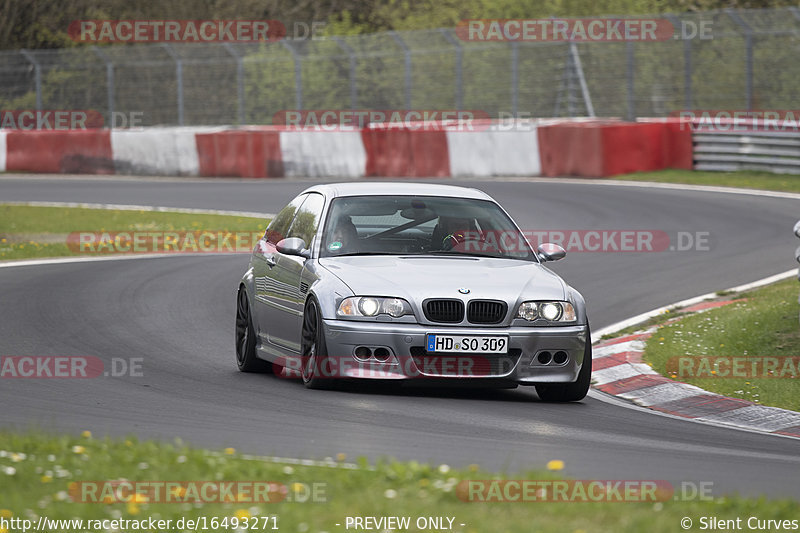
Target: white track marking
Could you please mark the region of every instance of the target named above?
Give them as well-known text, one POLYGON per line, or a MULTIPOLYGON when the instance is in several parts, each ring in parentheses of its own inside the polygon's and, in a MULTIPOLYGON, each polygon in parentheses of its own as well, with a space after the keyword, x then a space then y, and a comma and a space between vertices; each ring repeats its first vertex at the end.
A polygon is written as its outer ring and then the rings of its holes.
POLYGON ((186 208, 162 206, 147 206, 141 205, 119 204, 88 203, 68 202, 55 202, 34 201, 30 202, 2 202, 0 205, 43 207, 76 208, 118 210, 158 212, 169 212, 193 214, 205 214, 248 217, 251 218, 274 218, 275 214, 253 212, 191 208, 186 208))

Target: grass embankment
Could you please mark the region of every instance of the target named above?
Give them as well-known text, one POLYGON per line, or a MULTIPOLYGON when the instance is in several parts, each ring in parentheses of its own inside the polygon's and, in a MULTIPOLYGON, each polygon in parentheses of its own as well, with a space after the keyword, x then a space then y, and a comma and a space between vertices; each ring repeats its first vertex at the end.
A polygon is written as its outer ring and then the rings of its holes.
POLYGON ((738 300, 729 305, 686 316, 676 322, 661 326, 647 341, 644 358, 657 371, 663 375, 727 396, 748 400, 761 404, 800 411, 800 335, 798 295, 800 284, 794 278, 732 297, 738 300))
MULTIPOLYGON (((226 234, 234 239, 229 239, 231 246, 235 246, 235 236, 239 236, 239 247, 245 251, 252 249, 252 233, 262 233, 269 220, 239 216, 135 210, 118 210, 0 205, 0 260, 120 253, 129 248, 134 249, 133 237, 141 236, 139 251, 144 252, 152 251, 156 242, 162 240, 165 232, 177 232, 176 246, 167 249, 171 251, 198 251, 218 249, 228 251, 221 241, 226 234), (91 246, 80 248, 80 232, 89 232, 97 235, 91 246), (211 232, 210 237, 203 241, 203 232, 211 232), (102 242, 103 232, 107 232, 108 238, 102 242), (151 232, 155 237, 146 235, 151 232)), ((164 246, 157 244, 154 248, 163 250, 164 246)))
MULTIPOLYGON (((86 432, 81 436, 50 436, 45 434, 0 432, 0 517, 30 519, 35 525, 40 515, 52 519, 144 519, 151 517, 176 522, 179 518, 216 517, 220 520, 229 518, 259 520, 256 530, 272 530, 272 522, 263 518, 277 516, 279 530, 303 532, 344 531, 347 516, 411 516, 409 531, 415 531, 417 517, 454 517, 453 532, 626 532, 679 532, 681 519, 688 516, 698 524, 700 516, 714 516, 720 519, 755 516, 777 519, 796 519, 796 502, 735 497, 704 498, 687 501, 592 503, 506 503, 464 502, 459 496, 463 480, 486 480, 504 477, 475 467, 461 469, 414 463, 384 462, 369 466, 364 459, 348 468, 344 455, 327 460, 332 466, 293 465, 244 458, 231 448, 218 453, 191 448, 178 441, 174 443, 141 442, 132 437, 127 440, 94 439, 86 432), (157 503, 144 496, 134 497, 124 492, 129 501, 106 503, 73 502, 70 495, 84 481, 124 480, 132 481, 273 481, 286 487, 290 500, 276 503, 157 503)), ((552 461, 549 467, 516 475, 512 479, 545 480, 561 479, 559 461, 552 461)))
POLYGON ((800 193, 800 175, 776 174, 768 172, 750 171, 724 172, 698 171, 692 171, 668 169, 654 172, 641 172, 612 177, 612 179, 628 181, 644 181, 664 183, 673 183, 697 185, 705 185, 769 190, 800 193))

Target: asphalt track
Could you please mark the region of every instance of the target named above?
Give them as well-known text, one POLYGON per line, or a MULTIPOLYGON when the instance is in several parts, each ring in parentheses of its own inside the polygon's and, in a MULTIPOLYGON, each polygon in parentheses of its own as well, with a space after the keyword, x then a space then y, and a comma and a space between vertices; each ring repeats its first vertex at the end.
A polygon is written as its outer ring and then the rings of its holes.
MULTIPOLYGON (((170 439, 180 437, 196 446, 233 446, 243 452, 318 459, 344 451, 349 456, 390 457, 459 465, 477 463, 492 469, 541 468, 550 459, 564 459, 566 475, 587 479, 663 479, 675 482, 713 482, 714 493, 734 492, 800 498, 798 440, 703 425, 625 407, 591 397, 577 404, 555 405, 539 402, 532 388, 505 391, 417 390, 358 387, 345 392, 308 391, 297 381, 236 372, 233 351, 234 296, 237 282, 247 263, 246 255, 192 256, 0 268, 0 355, 92 355, 109 362, 114 358, 142 357, 144 377, 55 380, 4 379, 0 385, 0 424, 5 427, 76 431, 170 439)), ((708 232, 710 249, 651 253, 573 253, 552 268, 585 295, 594 330, 674 301, 759 279, 792 268, 796 240, 790 232, 800 213, 797 200, 709 192, 553 182, 446 180, 484 190, 501 202, 524 229, 588 229, 708 232)), ((294 180, 242 181, 60 179, 0 178, 0 201, 90 202, 275 212, 309 183, 294 180)))

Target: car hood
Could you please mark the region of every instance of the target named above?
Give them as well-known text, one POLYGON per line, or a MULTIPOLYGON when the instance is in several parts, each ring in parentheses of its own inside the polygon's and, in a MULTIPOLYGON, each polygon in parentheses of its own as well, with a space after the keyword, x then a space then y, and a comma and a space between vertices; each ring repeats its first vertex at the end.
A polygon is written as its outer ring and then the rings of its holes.
POLYGON ((558 276, 539 264, 529 261, 496 258, 409 256, 352 256, 335 258, 321 258, 319 263, 345 283, 355 295, 394 296, 417 302, 430 298, 492 299, 503 300, 510 303, 529 299, 546 300, 565 300, 565 285, 558 276), (458 289, 470 289, 467 295, 460 294, 458 289))

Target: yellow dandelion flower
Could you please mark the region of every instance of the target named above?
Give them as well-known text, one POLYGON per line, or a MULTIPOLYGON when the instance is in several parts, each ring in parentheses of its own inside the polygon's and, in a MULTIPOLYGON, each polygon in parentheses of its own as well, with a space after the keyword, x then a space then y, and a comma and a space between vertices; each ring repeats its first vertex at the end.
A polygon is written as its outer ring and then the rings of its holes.
POLYGON ((547 462, 546 468, 549 470, 554 471, 558 471, 563 469, 564 467, 564 462, 561 460, 551 460, 547 462))
POLYGON ((83 454, 87 451, 86 450, 84 446, 77 445, 72 447, 72 452, 76 454, 83 454))
POLYGON ((53 478, 51 476, 47 475, 43 475, 40 479, 42 484, 43 483, 48 483, 52 482, 53 478))
POLYGON ((126 505, 128 514, 135 515, 139 513, 140 511, 139 506, 136 504, 131 502, 126 505))
POLYGON ((92 435, 91 431, 87 430, 84 430, 81 434, 81 436, 88 439, 92 437, 92 435))
POLYGON ((337 453, 336 457, 337 461, 338 461, 342 462, 346 460, 347 456, 345 453, 340 453, 337 453))
POLYGON ((240 520, 244 520, 250 518, 251 516, 250 512, 246 509, 239 509, 235 511, 234 516, 240 520))
POLYGON ((7 519, 12 517, 13 515, 12 511, 8 509, 0 509, 0 518, 5 518, 7 519))
POLYGON ((236 451, 235 448, 231 447, 228 447, 224 449, 224 453, 227 455, 234 455, 236 451))

